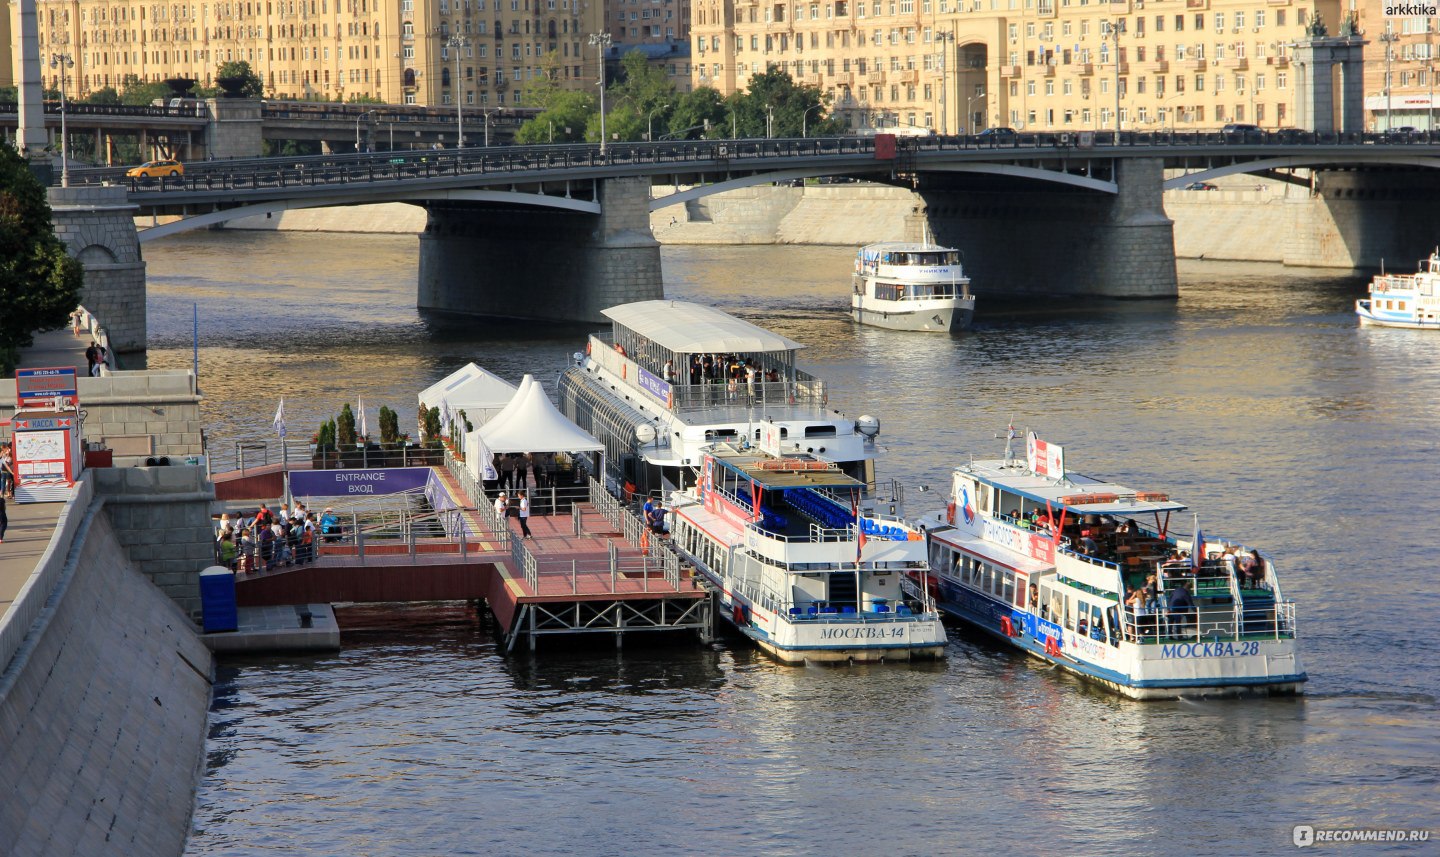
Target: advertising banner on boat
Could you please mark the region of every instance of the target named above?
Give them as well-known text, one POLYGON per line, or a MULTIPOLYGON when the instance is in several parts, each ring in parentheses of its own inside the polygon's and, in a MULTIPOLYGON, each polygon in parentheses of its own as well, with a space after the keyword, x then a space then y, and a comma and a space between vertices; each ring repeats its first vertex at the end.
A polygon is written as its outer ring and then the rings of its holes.
POLYGON ((1040 440, 1034 432, 1028 432, 1026 438, 1027 467, 1035 474, 1052 478, 1062 478, 1065 472, 1062 446, 1040 440))
POLYGON ((428 467, 406 468, 374 468, 368 469, 289 471, 290 493, 297 497, 335 497, 359 495, 385 495, 425 489, 431 471, 428 467))
POLYGON ((638 373, 637 378, 639 386, 667 408, 672 406, 673 402, 672 385, 661 378, 637 366, 638 373))
POLYGON ((1056 562, 1055 543, 1047 536, 1022 530, 1002 522, 987 517, 983 519, 983 539, 1003 546, 1015 552, 1052 565, 1056 562))

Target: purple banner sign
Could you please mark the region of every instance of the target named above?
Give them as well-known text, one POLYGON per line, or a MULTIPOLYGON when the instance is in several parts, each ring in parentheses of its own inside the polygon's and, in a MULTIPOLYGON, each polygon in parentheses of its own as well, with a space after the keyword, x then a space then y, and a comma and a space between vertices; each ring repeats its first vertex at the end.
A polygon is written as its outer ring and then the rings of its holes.
POLYGON ((637 366, 639 386, 667 407, 671 407, 671 384, 644 369, 637 366))
POLYGON ((431 471, 425 467, 402 468, 290 471, 289 476, 291 495, 298 497, 336 497, 361 495, 368 496, 392 494, 425 488, 431 471))

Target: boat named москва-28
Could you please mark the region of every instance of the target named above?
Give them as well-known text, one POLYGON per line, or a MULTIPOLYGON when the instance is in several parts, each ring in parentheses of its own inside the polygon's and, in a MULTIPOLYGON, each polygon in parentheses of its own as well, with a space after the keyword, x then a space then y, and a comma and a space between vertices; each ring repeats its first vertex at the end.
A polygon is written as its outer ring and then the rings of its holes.
POLYGON ((1282 596, 1274 563, 1250 548, 1202 535, 1197 524, 1190 540, 1177 539, 1170 527, 1171 514, 1187 507, 1158 492, 1142 492, 1065 471, 1063 449, 1028 434, 1026 459, 1012 460, 1008 441, 1004 460, 975 461, 954 470, 950 505, 918 522, 928 528, 931 570, 940 607, 961 620, 1030 653, 1135 699, 1154 699, 1194 695, 1295 694, 1306 679, 1297 654, 1295 604, 1282 596))

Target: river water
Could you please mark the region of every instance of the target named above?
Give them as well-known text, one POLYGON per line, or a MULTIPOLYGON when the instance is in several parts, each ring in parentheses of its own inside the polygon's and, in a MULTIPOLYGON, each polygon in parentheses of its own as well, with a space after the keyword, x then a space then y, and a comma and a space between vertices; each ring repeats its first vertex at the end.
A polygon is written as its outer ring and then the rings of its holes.
MULTIPOLYGON (((1434 576, 1440 497, 1440 337, 1413 331, 1358 329, 1350 309, 1364 282, 1327 272, 1217 263, 1182 263, 1179 301, 981 307, 973 331, 953 337, 861 329, 845 317, 851 250, 805 247, 666 248, 668 294, 715 304, 807 344, 801 365, 831 382, 840 408, 881 418, 884 473, 908 484, 913 510, 968 456, 998 456, 1007 421, 1065 445, 1070 468, 1175 496, 1199 510, 1206 532, 1261 543, 1276 559, 1287 593, 1297 599, 1308 690, 1301 700, 1128 702, 953 628, 946 661, 926 666, 782 668, 735 640, 666 649, 633 645, 505 657, 491 628, 456 607, 366 608, 338 655, 230 660, 219 667, 205 771, 187 854, 355 855, 712 853, 779 854, 1123 853, 1129 855, 1291 853, 1293 826, 1429 828, 1440 837, 1440 656, 1434 576)), ((266 436, 281 395, 291 437, 311 434, 346 401, 394 407, 412 428, 417 392, 470 359, 514 381, 527 370, 551 379, 584 332, 436 322, 414 310, 416 243, 413 237, 210 233, 148 245, 152 367, 190 365, 192 305, 200 312, 200 372, 212 449, 266 436)), ((1435 843, 1363 845, 1364 852, 1437 853, 1435 843)))

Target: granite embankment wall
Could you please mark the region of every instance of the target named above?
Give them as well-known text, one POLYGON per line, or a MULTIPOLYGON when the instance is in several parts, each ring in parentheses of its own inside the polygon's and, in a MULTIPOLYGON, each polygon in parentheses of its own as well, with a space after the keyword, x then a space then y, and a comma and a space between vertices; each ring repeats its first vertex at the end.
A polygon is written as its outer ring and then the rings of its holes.
POLYGON ((184 848, 201 770, 213 661, 183 611, 127 561, 100 499, 83 480, 33 578, 8 616, 25 619, 18 645, 0 650, 0 776, 0 853, 11 857, 180 855, 184 848))

